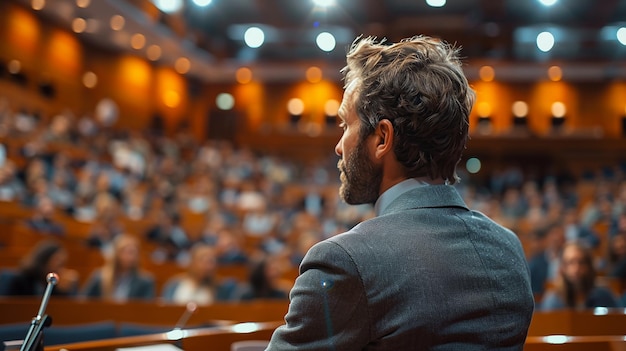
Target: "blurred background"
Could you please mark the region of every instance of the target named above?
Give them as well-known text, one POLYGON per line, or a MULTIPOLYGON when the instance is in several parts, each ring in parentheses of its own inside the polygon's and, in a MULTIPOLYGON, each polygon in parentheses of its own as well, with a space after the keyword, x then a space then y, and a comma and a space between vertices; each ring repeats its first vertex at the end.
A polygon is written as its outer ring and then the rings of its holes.
MULTIPOLYGON (((142 298, 165 298, 166 283, 192 266, 191 248, 199 242, 214 248, 204 274, 236 279, 238 285, 249 287, 253 263, 270 256, 268 279, 284 299, 304 253, 315 243, 336 234, 373 215, 370 206, 348 206, 337 199, 338 179, 334 147, 341 135, 336 116, 343 92, 340 72, 349 46, 357 36, 373 36, 393 42, 416 35, 434 36, 460 47, 466 74, 478 97, 470 118, 471 139, 459 167, 462 180, 457 187, 471 208, 484 212, 519 235, 531 266, 537 302, 557 278, 558 252, 567 241, 584 241, 591 250, 598 279, 626 304, 626 176, 626 0, 154 0, 2 0, 0 6, 0 223, 7 229, 0 234, 0 267, 11 273, 25 269, 18 264, 42 238, 56 238, 67 250, 66 267, 75 279, 74 295, 82 295, 91 273, 106 263, 122 233, 140 239, 137 262, 155 278, 152 292, 142 298)), ((230 300, 253 295, 249 292, 230 295, 230 300)))

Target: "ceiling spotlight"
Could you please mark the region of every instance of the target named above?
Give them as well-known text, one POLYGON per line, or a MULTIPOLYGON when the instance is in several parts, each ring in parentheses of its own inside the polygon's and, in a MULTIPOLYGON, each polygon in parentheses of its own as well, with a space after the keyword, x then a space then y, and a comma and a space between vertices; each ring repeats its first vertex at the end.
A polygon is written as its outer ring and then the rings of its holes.
POLYGON ((265 39, 265 35, 262 29, 255 27, 250 27, 245 31, 244 36, 244 40, 247 46, 251 48, 257 48, 263 45, 265 39))
POLYGON ((432 7, 441 7, 445 6, 446 2, 446 0, 426 0, 427 5, 428 5, 432 7))
POLYGON ((326 52, 330 52, 334 49, 336 45, 336 41, 334 36, 330 33, 326 32, 323 32, 317 35, 316 42, 317 44, 320 49, 326 52))
POLYGON ((547 31, 546 31, 539 33, 536 40, 536 44, 539 49, 543 52, 547 52, 551 50, 553 48, 555 41, 553 34, 547 31))
POLYGON ((212 1, 213 0, 193 0, 193 3, 198 6, 200 7, 204 7, 210 5, 212 1))
POLYGON ((313 0, 313 2, 316 6, 325 7, 329 7, 335 5, 335 0, 313 0))
POLYGON ((547 7, 553 6, 553 5, 557 3, 558 0, 538 0, 541 4, 547 7))
POLYGON ((162 11, 166 13, 173 13, 177 12, 182 9, 183 5, 183 0, 152 0, 152 1, 157 8, 162 11))
POLYGON ((626 27, 622 27, 618 29, 616 35, 618 40, 621 44, 626 46, 626 27))

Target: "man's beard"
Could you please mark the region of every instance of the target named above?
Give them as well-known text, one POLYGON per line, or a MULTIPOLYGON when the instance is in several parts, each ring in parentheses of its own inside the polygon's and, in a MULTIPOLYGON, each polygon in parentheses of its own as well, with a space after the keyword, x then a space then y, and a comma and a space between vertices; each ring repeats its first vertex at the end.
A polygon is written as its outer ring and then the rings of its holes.
POLYGON ((382 168, 375 165, 368 156, 362 144, 358 144, 352 153, 345 158, 339 161, 338 167, 341 172, 341 186, 338 193, 345 202, 352 205, 363 204, 374 204, 379 196, 379 192, 382 179, 382 168))

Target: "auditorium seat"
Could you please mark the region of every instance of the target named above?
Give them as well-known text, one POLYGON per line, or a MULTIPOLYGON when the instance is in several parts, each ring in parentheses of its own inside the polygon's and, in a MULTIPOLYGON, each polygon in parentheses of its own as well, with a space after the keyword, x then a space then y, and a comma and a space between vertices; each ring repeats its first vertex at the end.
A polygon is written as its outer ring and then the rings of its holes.
POLYGON ((31 323, 16 323, 14 324, 8 324, 0 325, 0 344, 6 341, 19 340, 23 340, 27 333, 31 323))
POLYGON ((44 346, 72 343, 77 342, 99 340, 118 337, 116 325, 114 321, 103 321, 93 323, 62 326, 51 326, 44 331, 44 346))
POLYGON ((0 271, 0 296, 6 296, 11 282, 16 273, 13 269, 7 268, 1 268, 0 271))

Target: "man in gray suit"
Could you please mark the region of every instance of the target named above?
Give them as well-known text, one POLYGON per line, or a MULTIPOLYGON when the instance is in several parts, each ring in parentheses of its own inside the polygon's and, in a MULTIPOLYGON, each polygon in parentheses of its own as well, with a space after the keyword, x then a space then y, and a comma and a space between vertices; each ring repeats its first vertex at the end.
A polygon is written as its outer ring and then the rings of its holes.
POLYGON ((353 229, 317 244, 306 255, 300 267, 300 273, 290 294, 291 303, 283 325, 274 332, 267 350, 522 350, 534 307, 528 270, 522 248, 517 236, 480 213, 469 210, 452 184, 459 181, 455 171, 468 137, 468 117, 474 101, 474 94, 462 72, 457 49, 435 39, 419 36, 390 45, 368 38, 357 39, 347 55, 347 65, 343 71, 346 89, 339 113, 343 134, 335 149, 341 159, 338 164, 341 175, 340 195, 349 204, 375 203, 376 217, 356 225, 353 229))

